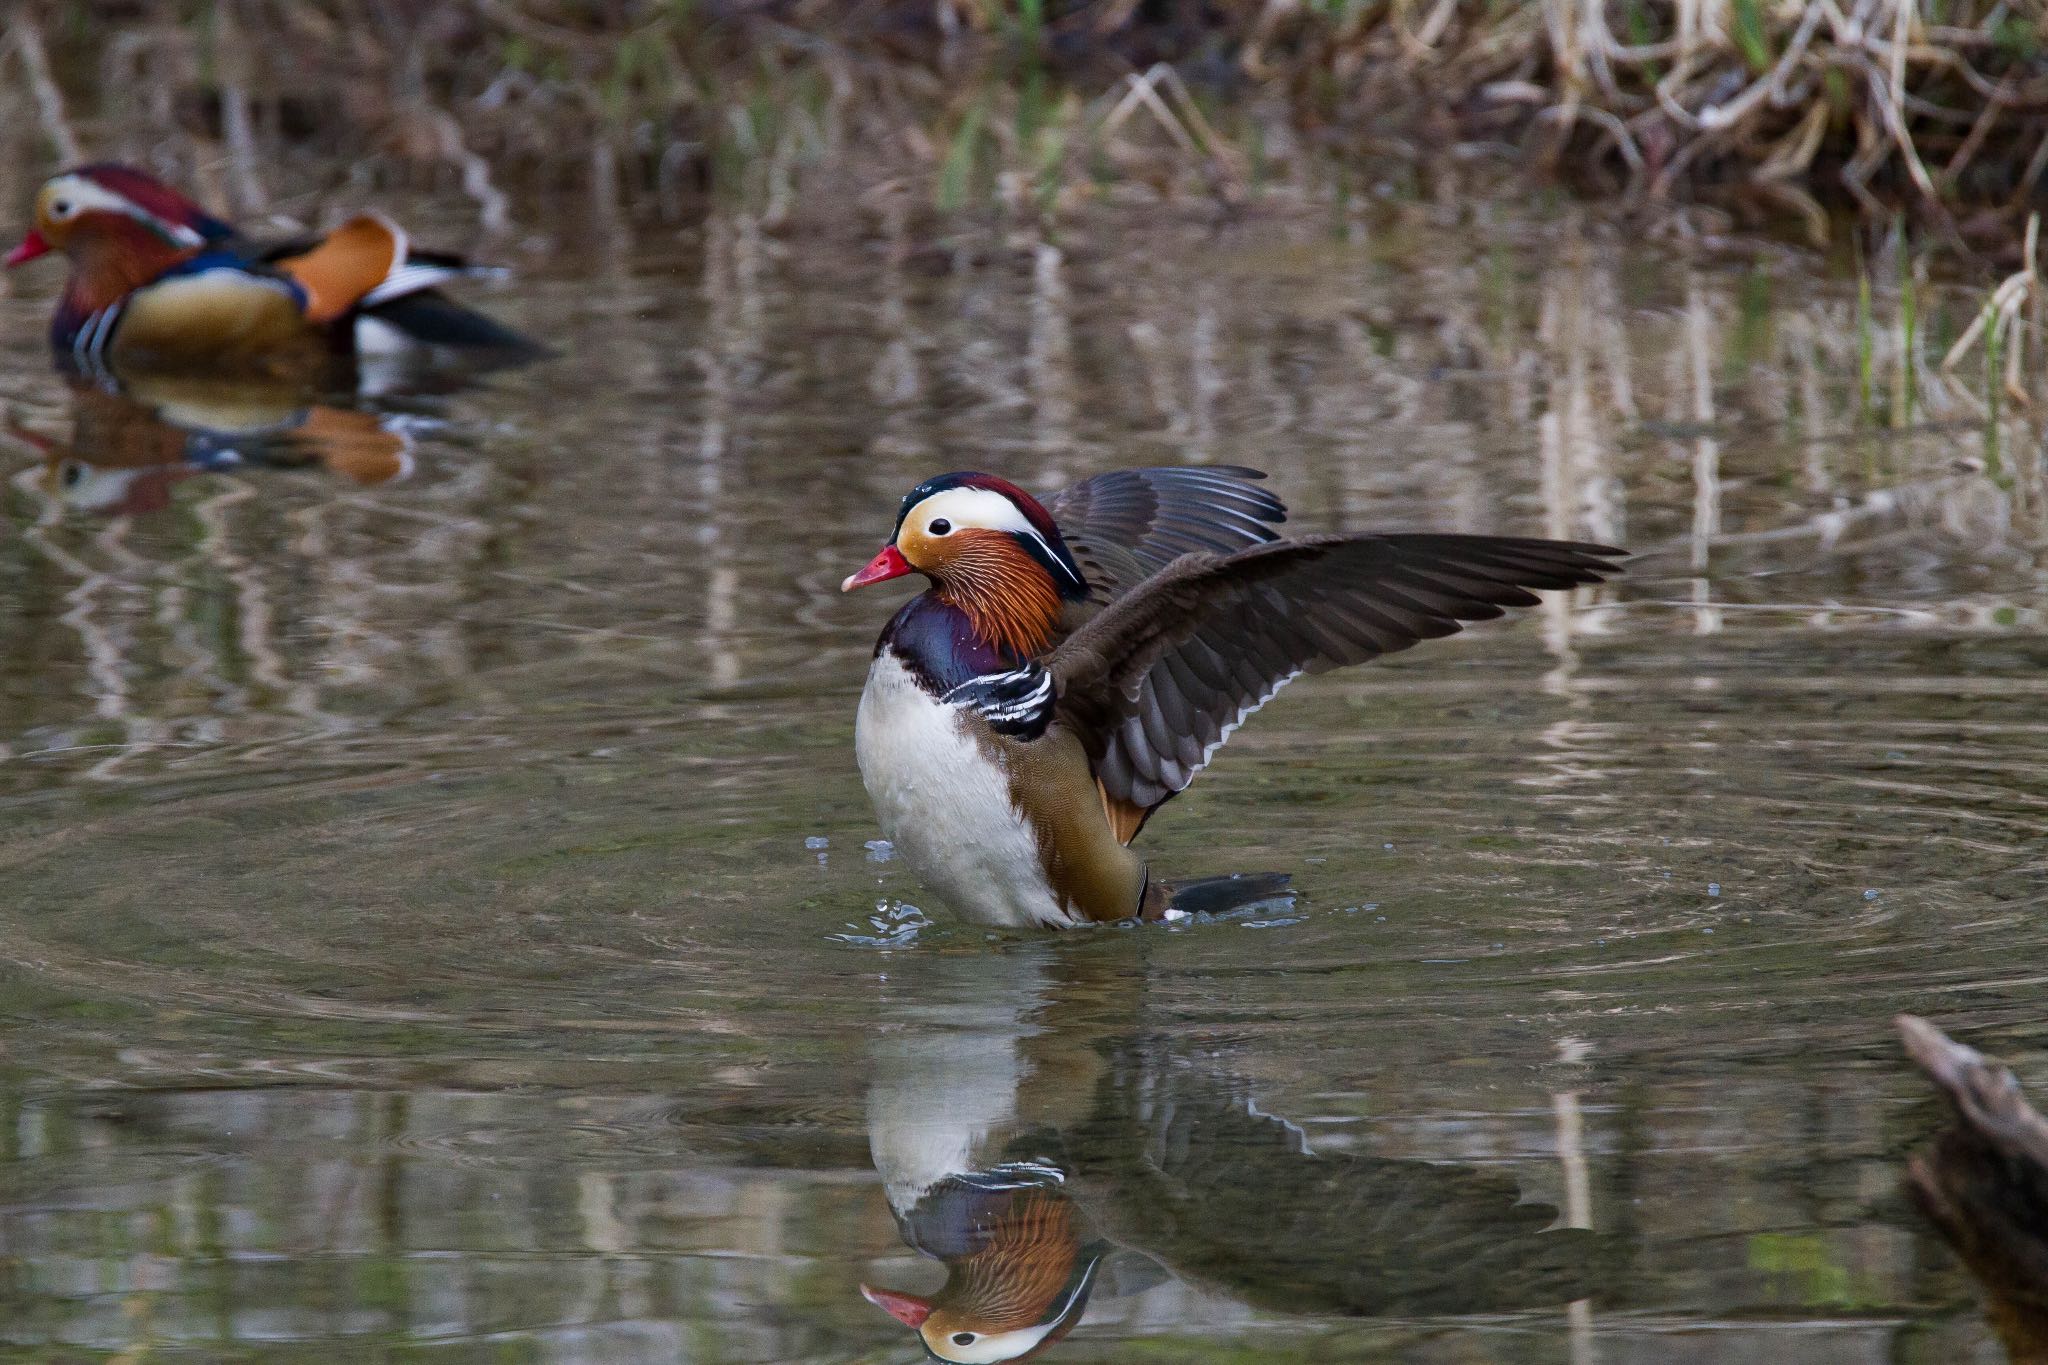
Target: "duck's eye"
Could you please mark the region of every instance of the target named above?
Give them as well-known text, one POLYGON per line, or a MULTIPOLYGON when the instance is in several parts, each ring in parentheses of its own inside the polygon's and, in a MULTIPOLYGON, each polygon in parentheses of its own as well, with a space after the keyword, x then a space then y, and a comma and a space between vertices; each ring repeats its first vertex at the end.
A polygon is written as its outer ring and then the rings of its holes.
POLYGON ((50 213, 52 218, 61 220, 70 217, 75 207, 71 201, 64 199, 57 199, 50 206, 50 213))
POLYGON ((942 537, 950 533, 953 528, 949 520, 941 517, 931 522, 927 528, 930 535, 942 537))
POLYGON ((82 466, 74 463, 66 463, 61 470, 60 478, 63 486, 69 488, 77 486, 83 479, 86 472, 82 466))
POLYGON ((953 1335, 951 1339, 953 1345, 964 1347, 972 1345, 977 1339, 976 1334, 969 1332, 961 1332, 953 1335))

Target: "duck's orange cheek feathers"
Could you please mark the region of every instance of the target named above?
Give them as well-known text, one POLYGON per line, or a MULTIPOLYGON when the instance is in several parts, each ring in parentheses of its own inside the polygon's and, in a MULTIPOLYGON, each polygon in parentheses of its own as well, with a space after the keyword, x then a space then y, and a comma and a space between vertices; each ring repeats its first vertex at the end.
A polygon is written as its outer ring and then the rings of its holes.
POLYGON ((966 610, 983 636, 1020 657, 1032 657, 1048 646, 1061 612, 1061 598, 1050 573, 1005 534, 961 531, 949 544, 949 554, 941 569, 945 594, 966 610))

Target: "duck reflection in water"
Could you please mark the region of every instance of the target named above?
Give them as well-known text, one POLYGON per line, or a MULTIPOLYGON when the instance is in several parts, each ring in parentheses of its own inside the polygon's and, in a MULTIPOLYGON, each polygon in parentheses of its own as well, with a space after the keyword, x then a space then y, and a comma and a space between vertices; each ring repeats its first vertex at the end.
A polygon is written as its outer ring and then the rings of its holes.
POLYGON ((1902 1014, 1896 1021, 1910 1057, 1946 1097, 1953 1120, 1909 1166, 1907 1187, 1917 1204, 1987 1291, 1987 1315, 2014 1365, 2048 1365, 2048 1121, 2029 1105, 2012 1074, 1917 1017, 1902 1014))
POLYGON ((948 1175, 923 1192, 906 1208, 895 1209, 903 1237, 913 1248, 946 1264, 946 1285, 930 1298, 863 1284, 862 1296, 918 1332, 928 1352, 941 1360, 963 1362, 1013 1361, 1028 1358, 1058 1342, 1080 1321, 1109 1243, 1097 1236, 1065 1186, 1066 1173, 1052 1163, 1024 1160, 948 1175))
POLYGON ((1078 1325, 1092 1300, 1123 1297, 1175 1278, 1202 1293, 1270 1312, 1354 1316, 1440 1316, 1558 1307, 1587 1294, 1599 1237, 1586 1229, 1555 1228, 1557 1209, 1523 1199, 1508 1173, 1351 1151, 1318 1152, 1300 1127, 1261 1109, 1249 1085, 1204 1051, 1141 1027, 1128 974, 1048 946, 916 964, 917 981, 892 968, 891 982, 914 992, 872 1044, 868 1123, 871 1152, 904 1243, 945 1266, 945 1283, 929 1294, 863 1283, 861 1295, 916 1332, 929 1358, 954 1362, 1024 1361, 1050 1349, 1078 1325))
POLYGON ((290 383, 258 378, 232 380, 160 375, 141 378, 115 387, 82 379, 70 380, 73 424, 69 440, 61 440, 10 421, 8 432, 44 455, 48 491, 73 509, 103 515, 141 514, 168 506, 173 486, 195 474, 245 469, 321 468, 358 486, 375 486, 403 478, 413 469, 412 442, 402 418, 318 402, 290 383))

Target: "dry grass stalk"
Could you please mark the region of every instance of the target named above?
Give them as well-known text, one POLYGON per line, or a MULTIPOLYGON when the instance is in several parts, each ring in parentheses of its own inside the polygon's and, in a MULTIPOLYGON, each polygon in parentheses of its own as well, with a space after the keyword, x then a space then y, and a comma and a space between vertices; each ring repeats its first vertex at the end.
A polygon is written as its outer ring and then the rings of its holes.
POLYGON ((1941 362, 1943 373, 1952 372, 1973 347, 1982 341, 2004 356, 2002 384, 2007 396, 2023 405, 2031 402, 2023 381, 2024 342, 2026 329, 2019 324, 2019 312, 2030 300, 2038 296, 2040 287, 2037 260, 2040 218, 2038 212, 2029 217, 2024 242, 2022 268, 2006 277, 1992 293, 1979 313, 1941 362))

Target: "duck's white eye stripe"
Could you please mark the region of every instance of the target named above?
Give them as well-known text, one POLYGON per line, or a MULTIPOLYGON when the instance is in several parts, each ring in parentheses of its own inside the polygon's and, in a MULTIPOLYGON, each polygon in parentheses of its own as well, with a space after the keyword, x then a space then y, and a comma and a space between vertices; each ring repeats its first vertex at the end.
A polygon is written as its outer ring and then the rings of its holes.
POLYGON ((172 223, 148 211, 125 197, 81 176, 64 176, 52 182, 52 212, 59 203, 68 207, 68 212, 57 216, 74 217, 89 210, 121 213, 145 223, 175 245, 186 247, 201 245, 205 239, 198 231, 184 225, 172 223))
POLYGON ((947 521, 953 529, 973 528, 1036 534, 1036 529, 1019 508, 1007 497, 990 489, 970 488, 954 488, 935 493, 912 508, 913 524, 928 527, 938 520, 947 521))
POLYGON ((1059 573, 1078 586, 1086 588, 1085 580, 1069 566, 1064 557, 1054 551, 1041 535, 1035 529, 1029 532, 1032 539, 1045 551, 1046 557, 1056 568, 1059 573))

